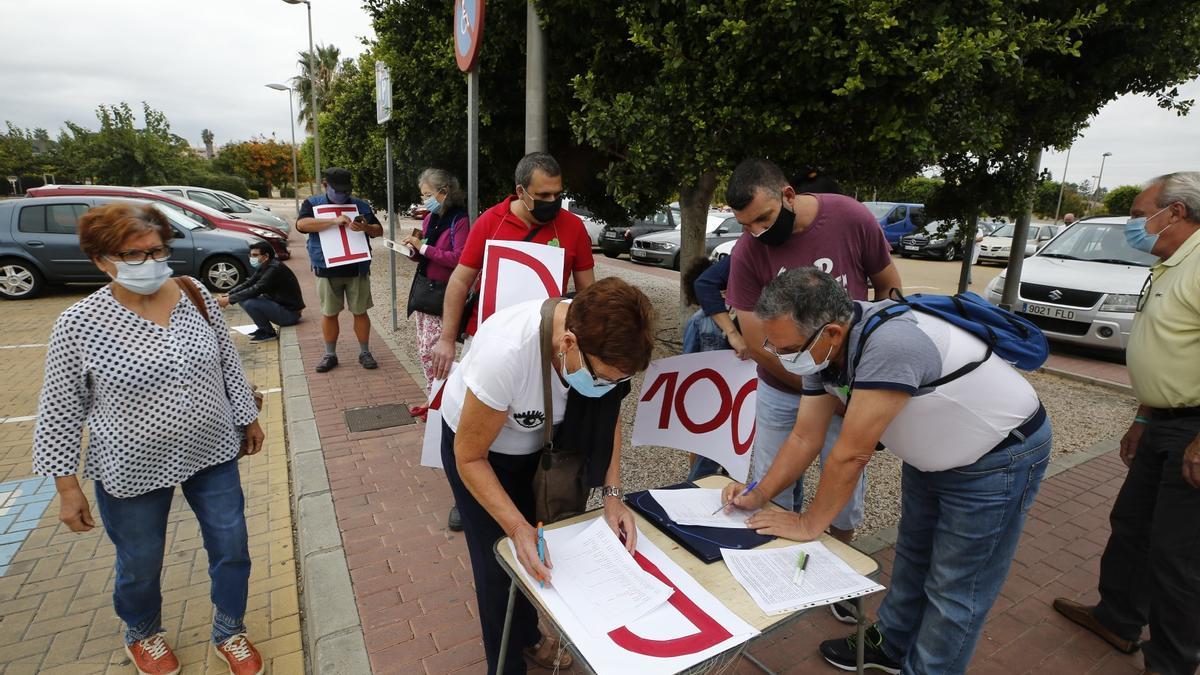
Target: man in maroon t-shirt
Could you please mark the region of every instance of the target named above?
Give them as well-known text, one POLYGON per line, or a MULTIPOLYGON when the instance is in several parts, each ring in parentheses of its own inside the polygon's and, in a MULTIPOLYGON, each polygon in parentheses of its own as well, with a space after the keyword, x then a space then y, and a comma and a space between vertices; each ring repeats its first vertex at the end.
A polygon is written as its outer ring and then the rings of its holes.
POLYGON ((561 209, 563 186, 561 167, 549 153, 535 152, 527 155, 520 160, 515 171, 516 193, 486 211, 474 222, 458 264, 448 283, 444 298, 442 335, 433 350, 433 367, 437 378, 444 380, 455 357, 455 343, 461 331, 473 336, 477 327, 475 316, 467 317, 466 331, 462 331, 461 319, 468 292, 475 284, 483 266, 486 244, 488 240, 521 241, 562 247, 565 253, 562 289, 565 294, 569 280, 573 278, 575 291, 581 291, 594 282, 594 261, 589 237, 581 220, 569 211, 561 209))
MULTIPOLYGON (((884 299, 902 283, 891 258, 890 248, 877 221, 861 203, 844 195, 797 193, 774 162, 751 158, 740 163, 730 178, 726 199, 745 230, 734 249, 726 299, 735 310, 751 356, 758 364, 756 427, 750 479, 762 479, 790 435, 801 400, 802 378, 785 370, 778 357, 764 349, 762 325, 753 310, 764 287, 782 271, 798 267, 817 267, 841 282, 855 300, 868 300, 868 278, 875 291, 875 299, 884 299)), ((862 519, 865 473, 851 501, 832 523, 831 534, 848 541, 862 519)), ((803 502, 803 479, 787 492, 768 496, 787 508, 800 512, 803 502)), ((842 418, 838 415, 832 423, 822 453, 822 462, 838 436, 842 418)))

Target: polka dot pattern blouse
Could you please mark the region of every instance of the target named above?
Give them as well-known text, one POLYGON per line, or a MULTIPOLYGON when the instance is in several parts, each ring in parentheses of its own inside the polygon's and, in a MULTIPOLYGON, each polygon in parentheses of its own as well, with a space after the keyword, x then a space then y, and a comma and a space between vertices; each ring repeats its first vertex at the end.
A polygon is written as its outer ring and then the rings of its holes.
POLYGON ((124 499, 181 483, 201 470, 237 457, 243 428, 259 416, 251 390, 219 305, 197 280, 184 279, 200 287, 212 322, 210 326, 184 293, 172 311, 167 329, 119 304, 107 285, 64 311, 55 324, 49 345, 34 440, 33 467, 36 474, 55 477, 74 475, 78 470, 83 425, 87 425, 89 438, 83 476, 100 481, 108 495, 124 499))

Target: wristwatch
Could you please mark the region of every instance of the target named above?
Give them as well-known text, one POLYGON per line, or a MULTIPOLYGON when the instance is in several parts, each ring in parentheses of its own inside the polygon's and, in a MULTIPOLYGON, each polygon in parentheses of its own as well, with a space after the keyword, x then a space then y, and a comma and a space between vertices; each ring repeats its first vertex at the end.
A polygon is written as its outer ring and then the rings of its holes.
POLYGON ((609 497, 615 497, 621 500, 624 500, 624 494, 622 489, 618 486, 607 485, 602 487, 601 494, 602 499, 609 497))

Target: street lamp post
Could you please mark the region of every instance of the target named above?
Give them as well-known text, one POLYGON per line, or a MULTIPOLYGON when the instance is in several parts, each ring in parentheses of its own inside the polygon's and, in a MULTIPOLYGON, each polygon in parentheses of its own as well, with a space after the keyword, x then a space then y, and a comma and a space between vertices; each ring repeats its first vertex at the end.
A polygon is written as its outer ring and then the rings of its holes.
POLYGON ((1098 201, 1105 162, 1106 158, 1114 154, 1110 152, 1104 152, 1102 155, 1102 161, 1095 188, 1094 196, 1098 201))
POLYGON ((298 174, 297 151, 294 127, 294 115, 292 101, 292 89, 286 85, 275 83, 265 85, 269 88, 278 91, 287 91, 289 103, 289 118, 291 126, 292 157, 293 171, 293 193, 296 212, 299 215, 298 196, 298 174))
POLYGON ((1071 151, 1071 147, 1068 147, 1064 169, 1060 183, 1060 191, 1055 213, 1054 224, 1057 225, 1059 219, 1065 186, 1071 151))
POLYGON ((316 71, 317 64, 315 51, 313 45, 311 7, 310 0, 282 0, 291 5, 303 4, 307 6, 308 20, 309 54, 310 102, 311 116, 313 129, 314 151, 314 180, 320 180, 320 154, 317 97, 316 92, 317 88, 316 71))

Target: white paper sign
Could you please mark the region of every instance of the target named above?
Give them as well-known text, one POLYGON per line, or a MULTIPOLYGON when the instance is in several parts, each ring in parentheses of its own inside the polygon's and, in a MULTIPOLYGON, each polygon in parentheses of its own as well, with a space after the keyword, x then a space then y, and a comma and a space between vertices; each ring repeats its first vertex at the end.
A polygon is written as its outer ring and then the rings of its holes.
POLYGON ((722 465, 735 480, 745 482, 749 472, 750 454, 755 432, 755 413, 757 378, 755 361, 739 361, 731 349, 677 356, 654 361, 649 365, 639 397, 632 439, 633 444, 671 447, 702 455, 722 465))
MULTIPOLYGON (((440 410, 446 380, 434 380, 430 386, 429 404, 427 411, 420 464, 427 467, 438 468, 444 468, 441 455, 442 421, 440 410)), ((452 374, 458 364, 452 362, 450 371, 452 374)))
MULTIPOLYGON (((321 247, 328 268, 372 260, 367 236, 362 232, 355 231, 343 225, 322 230, 319 234, 321 247)), ((320 219, 333 219, 343 215, 353 220, 359 213, 356 205, 325 204, 314 207, 314 217, 320 219)))
MULTIPOLYGON (((671 588, 673 592, 667 602, 648 614, 604 635, 598 635, 592 631, 590 617, 579 615, 555 589, 553 584, 540 589, 518 562, 517 570, 586 659, 594 672, 600 675, 666 675, 680 672, 747 641, 759 632, 732 612, 646 537, 639 537, 634 559, 641 568, 671 588)), ((577 535, 593 523, 590 519, 569 526, 545 531, 547 545, 553 553, 555 547, 577 535)))
POLYGON ((488 241, 486 245, 478 306, 478 323, 481 324, 496 311, 527 301, 561 296, 565 291, 563 286, 565 259, 565 253, 560 247, 524 242, 502 241, 488 241))

